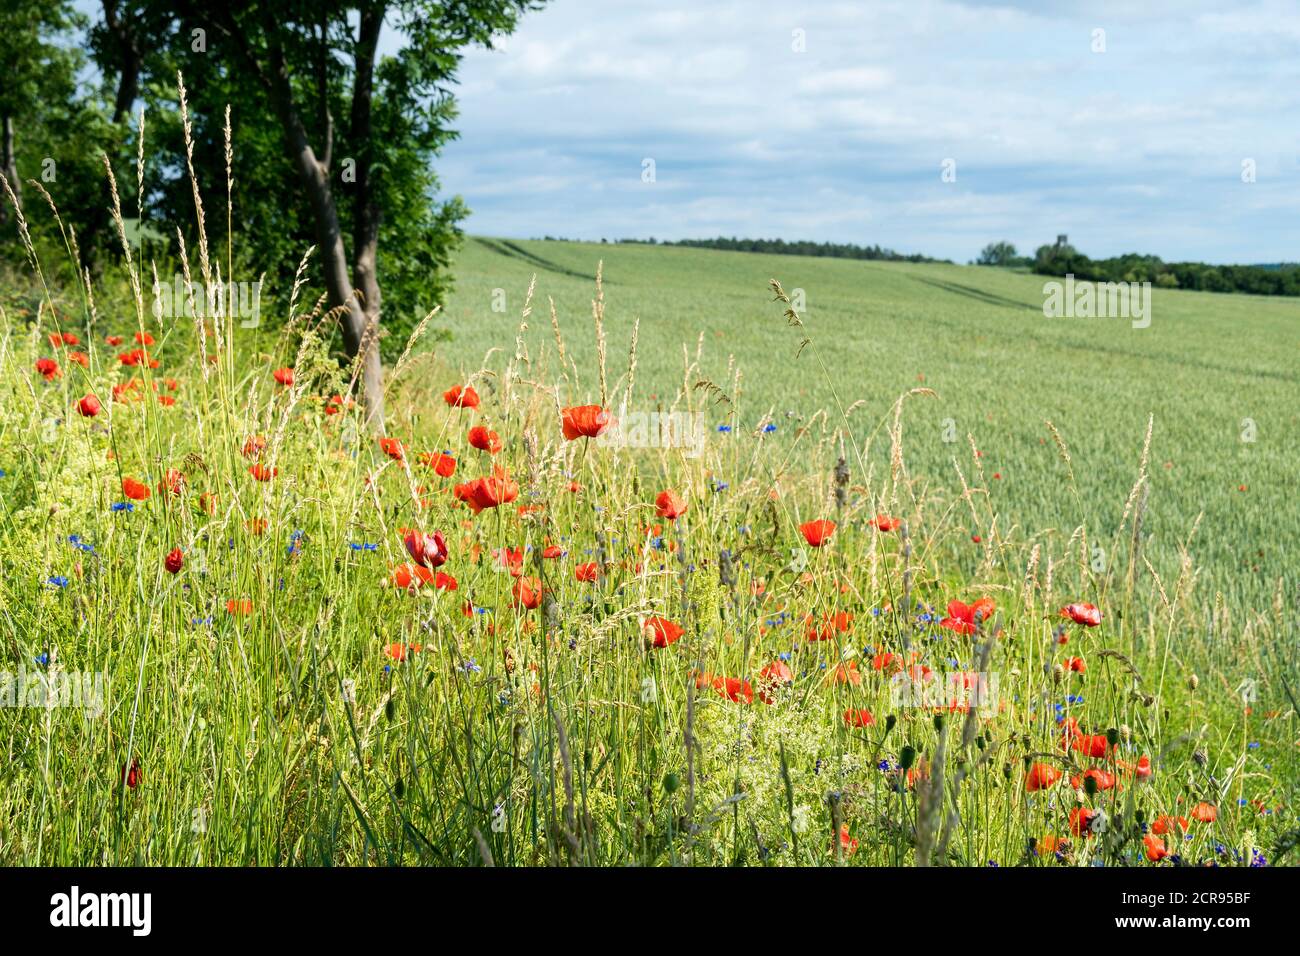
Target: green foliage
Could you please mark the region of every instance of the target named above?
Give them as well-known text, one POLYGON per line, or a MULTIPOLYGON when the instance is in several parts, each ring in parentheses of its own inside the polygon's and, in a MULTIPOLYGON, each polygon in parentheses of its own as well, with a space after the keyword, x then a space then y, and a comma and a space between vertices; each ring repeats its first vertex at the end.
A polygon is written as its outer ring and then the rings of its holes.
POLYGON ((1210 292, 1284 296, 1300 296, 1300 265, 1286 264, 1275 266, 1240 265, 1212 265, 1192 262, 1166 263, 1156 256, 1131 253, 1107 259, 1093 260, 1068 245, 1042 245, 1035 251, 1034 272, 1054 276, 1074 275, 1078 280, 1104 282, 1151 282, 1161 288, 1179 288, 1210 292))

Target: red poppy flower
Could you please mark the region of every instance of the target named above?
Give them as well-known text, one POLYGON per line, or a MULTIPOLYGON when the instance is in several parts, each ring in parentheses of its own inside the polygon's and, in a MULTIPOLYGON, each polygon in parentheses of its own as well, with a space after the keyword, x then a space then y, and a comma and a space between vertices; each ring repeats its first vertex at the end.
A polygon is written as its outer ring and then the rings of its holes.
POLYGON ((1070 743, 1073 749, 1088 757, 1097 758, 1104 757, 1110 745, 1105 734, 1076 734, 1070 743))
POLYGON ((882 652, 873 656, 872 661, 873 668, 878 671, 882 671, 890 667, 901 668, 901 658, 891 652, 882 652))
POLYGON ((564 552, 558 545, 549 545, 544 548, 542 552, 542 558, 550 560, 557 559, 563 556, 564 552))
POLYGON ((675 520, 688 510, 688 506, 684 499, 673 490, 665 490, 656 497, 656 514, 660 517, 675 520))
POLYGON ((1067 670, 1081 674, 1086 672, 1086 664, 1083 658, 1079 657, 1071 657, 1066 660, 1065 665, 1067 670))
POLYGON ((892 532, 901 526, 901 519, 883 514, 877 514, 874 520, 874 523, 877 529, 882 532, 892 532))
POLYGON ((948 606, 948 616, 940 622, 941 626, 963 635, 974 634, 980 624, 988 619, 995 609, 995 602, 988 598, 981 598, 969 606, 958 600, 951 601, 948 606))
POLYGON ((182 570, 184 563, 184 556, 181 548, 177 547, 166 555, 164 562, 164 566, 167 571, 173 575, 178 573, 182 570))
POLYGON ((642 625, 642 629, 648 646, 659 648, 667 647, 679 640, 685 633, 681 626, 664 618, 656 616, 652 616, 645 619, 642 625))
POLYGON ((400 462, 405 460, 405 447, 400 441, 394 438, 386 437, 380 437, 378 442, 381 449, 390 459, 400 462))
POLYGON ((418 565, 404 564, 394 569, 391 579, 393 586, 402 589, 412 589, 417 588, 424 584, 431 583, 434 579, 434 572, 418 565))
POLYGON ((86 353, 79 351, 72 351, 67 354, 67 358, 72 362, 79 365, 84 368, 89 368, 89 357, 86 353))
POLYGON ((419 566, 429 568, 435 568, 445 564, 449 555, 445 539, 440 531, 435 531, 431 534, 416 530, 409 530, 404 537, 404 543, 408 552, 419 566))
POLYGON ((871 726, 875 724, 874 718, 870 711, 865 709, 850 709, 843 712, 843 720, 848 726, 860 728, 871 726))
POLYGON ((209 515, 214 515, 217 506, 218 498, 216 494, 211 492, 205 492, 200 494, 198 501, 199 510, 209 515))
MULTIPOLYGON (((842 611, 832 613, 823 614, 823 624, 820 631, 814 627, 809 628, 806 635, 809 641, 821 641, 833 639, 836 634, 847 633, 852 630, 853 615, 842 611)), ((811 616, 806 619, 811 621, 811 616)))
POLYGON ((122 480, 122 490, 124 495, 128 498, 133 500, 142 501, 148 499, 151 494, 150 488, 146 485, 130 477, 127 477, 122 480))
POLYGON ((344 409, 345 405, 342 395, 334 394, 327 401, 324 407, 324 413, 331 416, 338 414, 344 409))
POLYGON ((1145 854, 1147 859, 1152 862, 1158 862, 1169 854, 1164 841, 1160 837, 1153 834, 1147 834, 1143 840, 1145 848, 1145 854))
POLYGON ((138 759, 133 759, 129 767, 125 764, 122 765, 119 780, 124 783, 129 789, 134 790, 142 783, 142 771, 138 759))
POLYGON ((283 367, 273 371, 273 377, 277 383, 286 387, 291 387, 294 383, 294 370, 290 367, 283 367))
POLYGON ((829 682, 840 685, 861 686, 862 678, 857 666, 857 661, 841 662, 836 668, 829 682))
POLYGON ((1217 818, 1217 808, 1213 805, 1207 802, 1201 801, 1191 810, 1191 818, 1199 822, 1214 822, 1217 818))
POLYGON ((166 395, 160 395, 158 398, 158 402, 165 407, 172 407, 176 404, 176 400, 174 397, 166 395))
POLYGON ((93 395, 87 395, 78 402, 78 409, 80 414, 85 417, 95 417, 102 409, 102 405, 98 398, 93 395))
POLYGON ((567 407, 562 410, 562 426, 565 439, 570 441, 579 438, 596 438, 613 423, 614 419, 607 410, 598 405, 581 406, 567 407))
POLYGON ((480 404, 479 397, 473 387, 463 387, 457 384, 443 394, 444 400, 450 407, 469 408, 478 408, 480 404))
POLYGON ((496 469, 492 476, 477 478, 465 485, 457 485, 455 491, 456 497, 467 502, 476 514, 487 508, 492 508, 512 502, 517 499, 519 492, 518 484, 510 478, 503 469, 496 469))
POLYGON ((130 367, 135 367, 145 364, 152 368, 157 368, 159 364, 158 360, 151 358, 146 350, 138 348, 126 352, 120 353, 118 357, 121 364, 130 367))
POLYGON ((1187 818, 1182 816, 1176 817, 1171 817, 1166 815, 1162 815, 1153 822, 1151 828, 1152 834, 1161 835, 1178 831, 1187 831, 1189 824, 1187 818))
POLYGON ((1097 607, 1090 603, 1071 603, 1060 610, 1061 617, 1068 617, 1076 623, 1088 627, 1098 626, 1101 620, 1101 613, 1097 607))
POLYGON ((227 612, 233 615, 243 615, 252 614, 254 607, 253 602, 248 599, 231 599, 226 602, 226 608, 227 612))
POLYGON ((1149 756, 1144 755, 1133 765, 1122 763, 1120 765, 1122 769, 1133 774, 1136 779, 1141 780, 1149 779, 1153 773, 1149 756))
POLYGON ((444 453, 427 453, 421 457, 421 462, 432 469, 441 477, 450 477, 454 474, 456 466, 456 458, 444 453))
POLYGON ((837 527, 835 522, 825 519, 821 519, 801 524, 799 529, 808 544, 812 547, 822 547, 833 535, 837 527))
POLYGON ((1088 779, 1093 779, 1097 789, 1103 791, 1113 788, 1116 783, 1115 775, 1099 768, 1094 768, 1089 769, 1082 774, 1076 774, 1071 777, 1071 784, 1077 789, 1082 789, 1088 779))
POLYGON ((40 358, 35 363, 35 370, 40 374, 48 381, 52 381, 61 375, 61 371, 58 362, 49 358, 40 358))
POLYGON ((1036 842, 1034 849, 1035 855, 1051 854, 1068 849, 1068 841, 1053 835, 1047 835, 1036 842))
POLYGON ((518 609, 522 608, 530 610, 534 610, 539 607, 542 599, 542 586, 536 577, 519 577, 512 588, 512 595, 514 606, 518 609))
POLYGON ((783 661, 777 660, 768 664, 760 671, 758 683, 760 699, 767 704, 772 704, 774 699, 772 694, 777 688, 793 684, 793 673, 783 661))
POLYGON ((494 455, 503 447, 501 439, 497 433, 481 425, 470 428, 468 435, 469 444, 476 449, 484 451, 494 455))
POLYGON ((846 856, 851 855, 856 851, 859 845, 859 841, 851 836, 848 825, 843 825, 839 834, 839 845, 841 853, 846 856))
POLYGON ((1097 820, 1099 811, 1083 807, 1075 807, 1070 812, 1070 830, 1077 837, 1087 837, 1092 835, 1092 828, 1097 820))
POLYGON ((123 337, 116 335, 109 335, 105 337, 105 343, 109 346, 114 348, 120 346, 123 341, 123 337))
POLYGON ((597 580, 599 572, 598 564, 595 561, 583 564, 577 565, 574 570, 575 578, 578 582, 589 583, 597 580))
POLYGON ((1039 762, 1031 765, 1025 777, 1025 788, 1028 793, 1051 788, 1064 776, 1064 772, 1048 764, 1039 762))
POLYGON ((143 331, 138 331, 134 337, 134 341, 138 344, 147 346, 155 344, 155 340, 151 334, 143 331))
POLYGON ((712 686, 720 695, 733 702, 751 704, 754 696, 753 689, 749 682, 738 678, 717 676, 713 679, 712 686))
POLYGON ((266 448, 268 443, 266 437, 261 435, 254 435, 247 439, 242 447, 241 452, 244 457, 250 459, 259 457, 266 448))
POLYGON ((406 644, 399 642, 389 644, 385 650, 386 655, 392 659, 399 662, 405 662, 409 656, 422 650, 422 646, 418 644, 406 644))
POLYGON ((158 489, 159 494, 168 494, 176 497, 182 493, 187 479, 183 473, 176 469, 168 469, 159 484, 158 489))
POLYGON ((269 467, 260 463, 257 463, 249 467, 248 471, 253 478, 260 482, 266 482, 278 475, 278 468, 269 467))

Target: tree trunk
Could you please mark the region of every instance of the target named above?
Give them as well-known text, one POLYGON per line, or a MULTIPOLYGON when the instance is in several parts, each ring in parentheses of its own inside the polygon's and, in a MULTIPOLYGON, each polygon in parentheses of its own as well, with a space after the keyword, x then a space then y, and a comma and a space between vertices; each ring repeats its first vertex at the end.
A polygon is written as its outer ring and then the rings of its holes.
MULTIPOLYGON (((18 176, 14 148, 14 134, 13 119, 11 115, 6 114, 3 118, 2 144, 0 142, 0 160, 3 164, 2 171, 14 193, 15 198, 21 203, 22 195, 21 181, 18 176)), ((0 196, 0 225, 8 225, 11 215, 6 197, 0 196)))
POLYGON ((382 432, 384 428, 383 374, 378 351, 377 326, 370 327, 367 311, 359 302, 349 274, 348 263, 328 170, 317 158, 300 115, 293 102, 292 90, 283 52, 275 36, 276 28, 270 23, 268 31, 271 61, 270 91, 273 104, 284 128, 287 152, 297 168, 309 198, 330 301, 334 307, 344 307, 341 328, 346 352, 354 358, 364 349, 362 372, 366 421, 372 430, 382 432))
MULTIPOLYGON (((372 138, 371 121, 374 63, 384 16, 384 3, 377 3, 361 11, 355 61, 351 122, 353 144, 360 144, 356 165, 353 248, 354 260, 354 275, 361 292, 368 327, 378 331, 379 327, 382 298, 377 276, 377 256, 379 213, 375 199, 370 145, 372 138)), ((367 369, 373 361, 376 368, 380 366, 378 337, 372 335, 365 358, 367 369)))
POLYGON ((118 7, 118 0, 102 0, 105 22, 117 45, 120 68, 112 122, 117 126, 129 113, 138 93, 140 62, 140 52, 133 32, 128 22, 121 17, 118 7))

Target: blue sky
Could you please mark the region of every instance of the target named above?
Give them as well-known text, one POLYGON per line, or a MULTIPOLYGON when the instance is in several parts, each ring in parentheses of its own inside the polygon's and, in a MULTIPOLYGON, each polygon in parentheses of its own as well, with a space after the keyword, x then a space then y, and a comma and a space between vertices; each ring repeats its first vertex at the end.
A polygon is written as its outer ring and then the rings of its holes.
POLYGON ((966 262, 989 240, 1009 239, 1025 252, 1063 232, 1089 256, 1148 251, 1169 260, 1264 262, 1300 260, 1300 5, 1286 0, 1248 1, 1225 13, 1222 4, 1190 0, 1111 3, 918 0, 855 2, 557 0, 530 14, 497 51, 471 51, 461 70, 459 140, 447 148, 437 167, 446 193, 462 194, 472 209, 470 232, 512 237, 561 236, 573 238, 756 236, 872 243, 966 262), (940 179, 947 159, 955 160, 955 182, 940 179), (1245 160, 1254 162, 1255 183, 1241 181, 1245 160), (646 158, 656 163, 653 183, 641 177, 646 158), (1096 30, 1104 30, 1104 52, 1094 52, 1096 30))

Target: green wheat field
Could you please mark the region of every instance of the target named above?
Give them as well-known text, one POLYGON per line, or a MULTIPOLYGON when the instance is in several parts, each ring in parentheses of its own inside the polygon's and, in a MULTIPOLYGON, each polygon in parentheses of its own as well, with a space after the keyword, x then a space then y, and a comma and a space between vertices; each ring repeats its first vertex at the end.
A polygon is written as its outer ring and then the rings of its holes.
POLYGON ((15 273, 0 297, 0 693, 0 864, 1003 866, 1293 865, 1300 758, 1297 578, 1300 306, 1287 300, 1154 289, 1149 328, 1120 319, 1044 318, 1042 277, 998 269, 770 256, 657 246, 468 238, 455 264, 456 290, 388 373, 386 435, 370 435, 311 288, 264 329, 152 315, 147 276, 138 302, 124 277, 112 292, 15 273), (666 416, 690 424, 691 443, 635 427, 666 416), (70 685, 89 690, 78 704, 50 705, 70 685))

